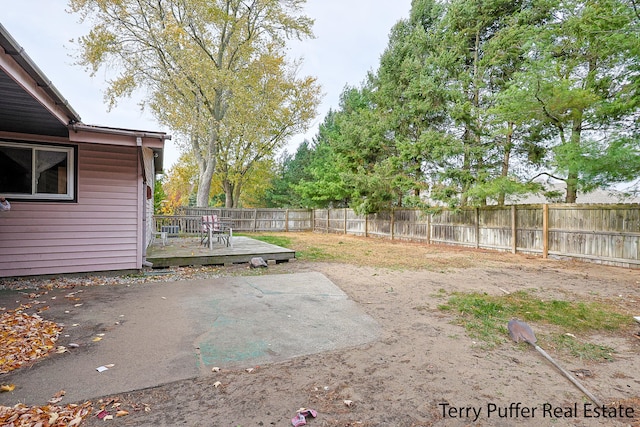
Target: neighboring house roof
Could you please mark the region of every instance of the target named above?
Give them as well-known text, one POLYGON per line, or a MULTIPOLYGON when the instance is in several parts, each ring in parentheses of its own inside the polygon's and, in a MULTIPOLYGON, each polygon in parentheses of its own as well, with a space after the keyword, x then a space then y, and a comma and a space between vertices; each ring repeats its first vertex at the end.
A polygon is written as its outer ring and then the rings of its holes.
MULTIPOLYGON (((544 193, 556 193, 546 195, 542 193, 519 196, 506 196, 505 205, 528 205, 564 203, 566 192, 566 183, 541 180, 537 182, 544 186, 544 193)), ((588 193, 578 192, 576 203, 579 204, 640 204, 640 194, 628 194, 624 192, 613 189, 597 189, 588 193)), ((421 194, 421 200, 431 206, 446 206, 443 202, 431 199, 427 194, 421 194)), ((497 205, 496 200, 489 201, 489 205, 497 205)))
MULTIPOLYGON (((631 203, 640 203, 640 196, 636 196, 628 195, 620 191, 612 189, 597 189, 588 193, 578 192, 576 200, 577 204, 608 204, 631 203)), ((566 183, 562 182, 542 182, 546 190, 560 193, 562 197, 558 200, 557 198, 548 198, 543 194, 534 194, 519 198, 508 197, 507 204, 534 204, 557 203, 563 203, 566 191, 566 183)))

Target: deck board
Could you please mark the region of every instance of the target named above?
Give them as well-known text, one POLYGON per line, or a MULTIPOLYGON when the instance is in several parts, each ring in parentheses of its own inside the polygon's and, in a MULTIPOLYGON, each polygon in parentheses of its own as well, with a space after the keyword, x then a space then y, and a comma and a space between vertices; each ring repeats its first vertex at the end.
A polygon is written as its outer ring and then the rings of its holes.
POLYGON ((167 243, 163 247, 161 239, 156 239, 147 250, 147 260, 153 264, 153 268, 160 268, 180 266, 217 265, 247 263, 254 257, 261 257, 266 261, 285 262, 295 258, 295 251, 285 248, 243 236, 234 236, 230 248, 215 242, 212 249, 201 245, 199 238, 168 238, 167 243))

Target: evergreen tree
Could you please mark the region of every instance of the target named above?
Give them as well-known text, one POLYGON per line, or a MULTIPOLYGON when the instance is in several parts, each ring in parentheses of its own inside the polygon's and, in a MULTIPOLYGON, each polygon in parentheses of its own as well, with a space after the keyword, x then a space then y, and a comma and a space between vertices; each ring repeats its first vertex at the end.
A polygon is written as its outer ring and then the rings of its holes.
POLYGON ((628 2, 616 0, 552 1, 548 20, 531 28, 526 47, 526 67, 516 74, 509 88, 501 94, 502 102, 513 111, 520 111, 531 141, 542 151, 547 172, 566 183, 565 203, 575 203, 578 191, 586 191, 635 178, 640 171, 640 144, 638 140, 640 99, 638 93, 640 70, 638 66, 640 51, 638 19, 628 2))
POLYGON ((275 176, 272 180, 270 188, 266 192, 263 202, 265 206, 277 208, 295 208, 304 207, 304 202, 294 187, 304 180, 310 179, 310 175, 308 169, 311 159, 311 150, 309 146, 309 142, 305 140, 300 145, 293 156, 289 153, 285 152, 277 163, 276 167, 275 176))
POLYGON ((351 183, 349 183, 346 164, 346 157, 335 150, 334 143, 339 136, 338 119, 341 113, 330 111, 319 128, 319 132, 312 145, 309 164, 305 169, 305 175, 301 181, 294 186, 295 193, 299 195, 302 206, 319 208, 334 207, 346 207, 350 201, 351 193, 351 183))

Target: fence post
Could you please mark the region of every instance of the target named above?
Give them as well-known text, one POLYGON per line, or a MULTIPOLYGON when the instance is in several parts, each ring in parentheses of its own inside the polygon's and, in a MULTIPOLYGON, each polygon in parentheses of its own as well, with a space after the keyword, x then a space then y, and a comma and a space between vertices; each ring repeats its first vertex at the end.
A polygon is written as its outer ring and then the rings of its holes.
POLYGON ((344 216, 344 234, 347 235, 347 208, 345 207, 343 212, 344 216))
POLYGON ((254 232, 256 231, 257 227, 257 209, 254 209, 253 214, 253 227, 252 227, 254 232))
POLYGON ((365 213, 365 228, 364 233, 365 231, 365 237, 368 237, 368 216, 370 215, 365 213))
POLYGON ((392 242, 394 239, 394 227, 395 223, 394 219, 395 215, 395 208, 393 207, 392 206, 390 216, 391 214, 390 221, 390 235, 392 242))
POLYGON ((327 208, 326 226, 326 231, 327 235, 329 233, 330 221, 330 208, 327 208))
POLYGON ((289 230, 289 225, 288 227, 289 221, 289 211, 287 208, 285 211, 285 232, 288 232, 289 230))
POLYGON ((476 243, 476 248, 480 248, 480 229, 479 222, 480 216, 478 207, 476 207, 475 210, 475 223, 476 243))
POLYGON ((512 253, 515 254, 517 253, 517 226, 516 222, 517 218, 516 209, 516 205, 512 205, 511 208, 511 231, 512 237, 511 235, 512 243, 512 253))
POLYGON ((427 243, 430 244, 431 244, 431 228, 432 218, 433 214, 429 213, 427 216, 427 243))
POLYGON ((543 235, 543 257, 544 259, 548 258, 548 248, 549 244, 548 239, 549 235, 549 208, 548 204, 543 204, 542 210, 543 216, 543 231, 542 229, 543 235))
POLYGON ((311 209, 310 211, 311 227, 311 231, 314 232, 315 232, 315 209, 311 209))

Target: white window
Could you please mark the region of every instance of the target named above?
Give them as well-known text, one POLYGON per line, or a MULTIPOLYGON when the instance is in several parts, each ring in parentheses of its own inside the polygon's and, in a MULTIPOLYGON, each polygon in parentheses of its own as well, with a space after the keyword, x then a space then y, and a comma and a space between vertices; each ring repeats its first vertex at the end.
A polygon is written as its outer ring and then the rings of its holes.
POLYGON ((8 198, 19 199, 50 200, 75 200, 75 148, 70 146, 29 144, 4 141, 0 141, 0 194, 8 198))

